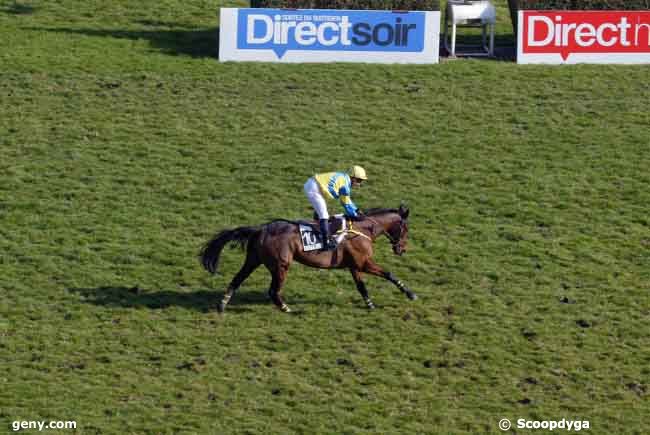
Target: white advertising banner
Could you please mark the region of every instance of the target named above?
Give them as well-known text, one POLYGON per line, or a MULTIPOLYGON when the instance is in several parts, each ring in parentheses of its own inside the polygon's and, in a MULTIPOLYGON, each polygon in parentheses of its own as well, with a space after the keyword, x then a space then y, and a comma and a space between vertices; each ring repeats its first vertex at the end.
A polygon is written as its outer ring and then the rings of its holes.
POLYGON ((616 63, 629 64, 637 63, 641 64, 650 63, 650 11, 527 11, 519 11, 518 22, 517 63, 524 64, 536 63, 557 64, 596 63, 612 64, 616 63))
POLYGON ((338 10, 310 10, 221 8, 220 21, 219 61, 309 62, 356 62, 379 63, 439 63, 440 11, 366 11, 338 10))

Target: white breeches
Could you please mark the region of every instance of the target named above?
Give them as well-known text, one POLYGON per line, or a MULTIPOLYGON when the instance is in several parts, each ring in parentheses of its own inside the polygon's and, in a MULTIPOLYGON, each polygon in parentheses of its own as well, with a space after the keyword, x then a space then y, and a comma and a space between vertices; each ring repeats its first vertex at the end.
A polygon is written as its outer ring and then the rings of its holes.
POLYGON ((305 194, 315 210, 319 217, 319 219, 328 219, 329 217, 326 202, 322 195, 318 184, 313 177, 308 179, 304 186, 304 190, 305 194))

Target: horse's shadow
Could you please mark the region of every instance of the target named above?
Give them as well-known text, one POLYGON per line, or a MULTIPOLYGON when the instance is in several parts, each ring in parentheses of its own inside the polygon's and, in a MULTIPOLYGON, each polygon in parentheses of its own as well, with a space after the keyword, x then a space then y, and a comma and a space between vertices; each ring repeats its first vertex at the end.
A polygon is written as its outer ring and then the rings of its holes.
POLYGON ((138 21, 136 28, 126 29, 98 29, 84 28, 52 27, 32 28, 31 30, 98 38, 107 38, 137 40, 147 40, 151 47, 164 53, 174 55, 184 55, 196 58, 211 57, 218 58, 219 36, 219 27, 204 29, 187 28, 181 24, 152 21, 138 21))
MULTIPOLYGON (((223 292, 202 290, 184 293, 166 290, 151 291, 133 287, 104 286, 96 288, 73 288, 67 289, 72 293, 80 294, 86 303, 99 306, 131 308, 165 309, 171 307, 176 307, 203 312, 216 311, 223 292)), ((252 311, 245 306, 264 304, 272 304, 266 291, 247 291, 245 292, 238 292, 229 305, 229 311, 252 311)))
POLYGON ((36 9, 34 6, 13 2, 13 4, 10 4, 3 7, 0 7, 0 11, 7 13, 5 14, 18 15, 30 15, 35 13, 36 9))

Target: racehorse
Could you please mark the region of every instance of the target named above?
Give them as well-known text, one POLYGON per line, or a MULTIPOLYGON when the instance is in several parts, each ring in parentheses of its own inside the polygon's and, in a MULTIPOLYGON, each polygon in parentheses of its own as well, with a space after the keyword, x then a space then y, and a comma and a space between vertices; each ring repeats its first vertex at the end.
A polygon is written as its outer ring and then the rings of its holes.
POLYGON ((371 209, 354 222, 345 239, 333 251, 304 251, 298 225, 307 223, 316 228, 316 222, 276 220, 260 226, 244 226, 219 232, 204 245, 200 253, 200 259, 204 268, 212 274, 216 273, 221 252, 227 244, 238 245, 246 249, 247 254, 244 264, 229 284, 218 308, 219 312, 223 312, 236 291, 248 276, 263 263, 271 274, 272 278, 269 291, 269 295, 274 304, 283 312, 291 312, 290 308, 284 301, 281 294, 282 288, 286 280, 289 267, 294 260, 311 267, 327 269, 348 268, 364 301, 369 309, 374 309, 375 305, 370 298, 361 274, 366 273, 384 278, 392 283, 411 300, 416 300, 417 296, 390 272, 386 271, 372 260, 373 250, 373 242, 383 234, 390 240, 394 254, 400 256, 406 251, 409 209, 403 205, 396 209, 371 209))

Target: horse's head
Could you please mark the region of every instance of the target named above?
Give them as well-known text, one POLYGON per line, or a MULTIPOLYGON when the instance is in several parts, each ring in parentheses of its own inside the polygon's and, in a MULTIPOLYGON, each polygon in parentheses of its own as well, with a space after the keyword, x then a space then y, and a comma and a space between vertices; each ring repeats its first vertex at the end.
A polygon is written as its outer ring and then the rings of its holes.
POLYGON ((387 231, 387 233, 392 244, 393 252, 397 255, 402 256, 406 251, 408 233, 408 218, 410 211, 403 203, 398 210, 399 219, 393 222, 387 231))

